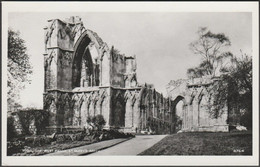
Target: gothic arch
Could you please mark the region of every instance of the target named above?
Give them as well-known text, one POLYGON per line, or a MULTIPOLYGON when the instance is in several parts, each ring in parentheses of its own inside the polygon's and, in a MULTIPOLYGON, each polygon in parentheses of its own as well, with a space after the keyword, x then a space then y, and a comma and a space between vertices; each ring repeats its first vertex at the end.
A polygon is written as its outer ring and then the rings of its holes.
MULTIPOLYGON (((86 60, 86 65, 88 68, 89 76, 94 76, 95 74, 95 79, 93 80, 96 80, 94 86, 97 86, 99 83, 99 77, 100 76, 95 73, 99 73, 95 70, 98 69, 94 67, 93 63, 95 63, 91 54, 90 51, 89 47, 90 47, 94 46, 98 53, 98 58, 100 59, 103 53, 100 49, 103 41, 100 39, 96 39, 99 38, 97 35, 98 34, 94 35, 95 33, 89 30, 85 30, 80 36, 74 46, 74 52, 72 58, 72 88, 79 87, 80 85, 81 72, 82 64, 83 60, 86 60), (98 42, 101 40, 102 42, 98 42)), ((95 81, 90 81, 93 82, 95 81)))
POLYGON ((52 102, 52 100, 55 104, 56 103, 55 98, 52 94, 47 94, 44 98, 44 109, 48 109, 52 102))
POLYGON ((125 107, 125 127, 133 127, 134 125, 134 106, 136 101, 135 92, 132 92, 132 93, 128 90, 127 90, 124 97, 125 97, 125 104, 126 102, 125 107))
POLYGON ((186 98, 180 95, 178 95, 173 101, 174 113, 177 115, 178 114, 181 120, 182 120, 182 124, 181 126, 183 127, 179 127, 176 129, 182 129, 187 128, 188 120, 189 113, 190 114, 192 114, 188 112, 187 105, 187 100, 185 99, 186 98), (175 112, 177 112, 177 108, 176 108, 178 104, 181 100, 183 104, 182 105, 182 109, 180 114, 177 113, 175 112))
POLYGON ((74 94, 72 97, 73 105, 72 107, 73 111, 72 109, 73 113, 73 119, 72 123, 73 121, 73 126, 80 126, 80 106, 82 101, 81 100, 81 96, 78 94, 74 94))
POLYGON ((80 124, 82 127, 85 126, 86 122, 87 122, 87 118, 89 115, 90 101, 91 97, 89 96, 85 96, 87 95, 83 96, 82 96, 79 109, 80 109, 80 124))
POLYGON ((201 126, 209 126, 210 122, 209 121, 210 116, 209 111, 208 104, 209 106, 209 99, 207 94, 201 93, 198 99, 199 99, 198 102, 198 125, 201 126))
POLYGON ((100 100, 99 104, 100 108, 100 113, 98 113, 102 115, 103 114, 105 109, 106 109, 105 103, 108 101, 106 101, 107 99, 107 95, 105 95, 103 94, 100 98, 99 102, 100 100))
POLYGON ((113 103, 112 109, 114 112, 112 114, 111 118, 113 126, 118 127, 124 127, 125 123, 125 100, 124 96, 125 92, 121 90, 115 90, 114 95, 112 99, 113 103))

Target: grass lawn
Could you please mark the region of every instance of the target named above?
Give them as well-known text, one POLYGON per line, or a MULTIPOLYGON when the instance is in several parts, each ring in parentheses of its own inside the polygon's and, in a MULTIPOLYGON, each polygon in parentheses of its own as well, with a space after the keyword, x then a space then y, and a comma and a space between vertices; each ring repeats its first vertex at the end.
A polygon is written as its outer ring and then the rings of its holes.
POLYGON ((224 133, 196 132, 184 133, 174 134, 167 136, 163 139, 150 148, 139 154, 140 155, 252 155, 252 134, 251 130, 246 132, 236 132, 224 133))

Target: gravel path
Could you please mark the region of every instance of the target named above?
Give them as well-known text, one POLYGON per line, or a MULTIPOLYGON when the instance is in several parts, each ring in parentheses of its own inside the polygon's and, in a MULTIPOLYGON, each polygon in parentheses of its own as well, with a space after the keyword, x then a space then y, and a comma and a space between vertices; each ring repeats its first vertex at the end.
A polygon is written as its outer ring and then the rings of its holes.
POLYGON ((151 147, 156 143, 163 139, 167 135, 137 135, 136 137, 124 142, 114 146, 97 152, 90 154, 89 155, 89 156, 108 155, 136 155, 151 147))

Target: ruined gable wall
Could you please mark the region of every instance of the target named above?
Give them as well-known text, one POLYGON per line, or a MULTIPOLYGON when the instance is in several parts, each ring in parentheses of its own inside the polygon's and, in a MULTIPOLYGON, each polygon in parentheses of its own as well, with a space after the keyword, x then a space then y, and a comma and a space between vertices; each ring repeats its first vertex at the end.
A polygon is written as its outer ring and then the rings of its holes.
POLYGON ((223 108, 223 113, 219 118, 215 118, 210 114, 212 105, 212 101, 214 91, 212 88, 212 86, 215 81, 207 76, 202 78, 196 78, 189 80, 179 80, 175 82, 171 82, 167 87, 167 91, 174 102, 176 107, 178 102, 177 98, 181 96, 184 100, 183 111, 183 120, 182 130, 185 131, 228 131, 227 116, 228 111, 227 108, 223 108))
POLYGON ((111 86, 119 87, 123 87, 125 86, 124 83, 125 64, 125 57, 123 55, 114 53, 110 53, 112 54, 111 57, 111 74, 110 72, 111 78, 111 86))

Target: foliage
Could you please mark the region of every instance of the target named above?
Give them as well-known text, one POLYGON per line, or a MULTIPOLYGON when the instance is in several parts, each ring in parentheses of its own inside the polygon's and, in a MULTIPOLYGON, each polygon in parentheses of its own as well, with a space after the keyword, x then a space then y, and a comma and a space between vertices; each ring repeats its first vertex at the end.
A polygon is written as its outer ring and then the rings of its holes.
POLYGON ((203 28, 199 28, 198 32, 199 38, 195 41, 190 44, 190 47, 194 54, 198 55, 202 57, 202 60, 198 67, 188 69, 187 74, 191 77, 201 77, 205 75, 210 75, 214 77, 218 71, 219 72, 222 69, 226 67, 227 60, 232 57, 233 57, 232 53, 228 52, 222 52, 223 48, 231 45, 229 38, 222 33, 215 34, 210 31, 205 27, 201 27, 203 28))
POLYGON ((231 45, 229 38, 222 33, 215 34, 205 28, 200 28, 198 32, 199 38, 194 42, 190 44, 191 50, 196 54, 202 56, 202 60, 198 67, 188 69, 187 74, 191 77, 201 77, 207 75, 211 76, 213 78, 219 75, 220 79, 216 82, 214 84, 212 89, 213 95, 211 99, 212 104, 208 105, 211 116, 216 118, 223 114, 224 108, 227 107, 230 112, 234 113, 233 116, 229 117, 229 122, 236 122, 236 120, 241 120, 240 124, 247 126, 247 128, 250 128, 252 123, 252 58, 246 55, 242 55, 242 58, 235 57, 232 53, 223 51, 224 48, 231 45), (245 112, 240 113, 241 109, 245 112))
POLYGON ((29 129, 30 127, 30 125, 33 120, 33 116, 30 111, 26 112, 28 111, 21 111, 17 112, 19 119, 22 129, 22 133, 25 135, 29 135, 31 134, 29 129))
POLYGON ((246 55, 242 55, 242 58, 233 58, 233 64, 227 69, 228 73, 222 74, 220 80, 214 87, 215 91, 214 95, 213 106, 216 106, 212 109, 216 117, 220 114, 219 111, 227 104, 229 111, 233 111, 238 112, 235 116, 242 115, 240 123, 250 129, 252 125, 252 57, 246 55), (241 114, 240 111, 240 110, 244 111, 241 114))
POLYGON ((19 98, 19 91, 24 88, 25 83, 30 81, 29 77, 32 72, 32 67, 29 61, 29 56, 27 53, 27 48, 25 45, 25 41, 21 38, 20 37, 20 33, 18 32, 13 31, 12 29, 8 29, 8 63, 7 65, 8 79, 7 83, 8 87, 8 106, 12 111, 12 107, 16 107, 14 106, 17 105, 19 98))
POLYGON ((94 116, 89 116, 87 119, 87 123, 95 129, 100 130, 102 130, 104 126, 106 123, 105 119, 104 119, 103 115, 99 115, 101 114, 94 116))
POLYGON ((35 125, 37 130, 37 134, 43 130, 44 130, 45 127, 49 125, 48 124, 49 112, 42 110, 34 110, 34 112, 32 108, 32 110, 34 119, 35 119, 35 125))
POLYGON ((182 120, 179 116, 175 115, 175 127, 176 129, 174 130, 178 131, 182 129, 182 125, 183 121, 182 120))
POLYGON ((148 123, 147 124, 149 128, 152 132, 156 132, 158 128, 157 121, 156 119, 150 116, 149 116, 147 120, 148 123))
POLYGON ((111 54, 114 55, 119 55, 120 53, 121 52, 117 49, 113 47, 115 46, 112 46, 111 49, 111 54))
MULTIPOLYGON (((8 142, 8 155, 19 156, 29 156, 42 155, 58 151, 87 145, 98 142, 99 141, 109 140, 117 138, 125 138, 134 137, 134 135, 127 133, 120 132, 116 130, 107 130, 103 129, 102 131, 96 131, 95 130, 93 134, 88 134, 80 132, 81 133, 59 134, 55 134, 55 137, 48 136, 44 135, 31 136, 23 138, 26 141, 12 142, 8 142)), ((75 155, 83 154, 79 152, 74 154, 75 155)), ((108 146, 103 146, 106 147, 108 146)))
POLYGON ((7 142, 7 154, 8 156, 13 154, 16 153, 21 152, 24 147, 24 142, 22 141, 18 141, 20 140, 12 142, 7 142))
POLYGON ((30 125, 33 120, 34 120, 35 125, 38 133, 45 128, 48 124, 48 117, 49 113, 45 111, 41 110, 31 109, 25 109, 27 110, 22 110, 18 112, 17 112, 19 119, 20 122, 22 127, 23 134, 28 135, 30 135, 31 134, 30 129, 30 125))
POLYGON ((7 140, 9 141, 13 139, 17 136, 15 129, 14 122, 14 118, 11 116, 7 118, 7 140))

